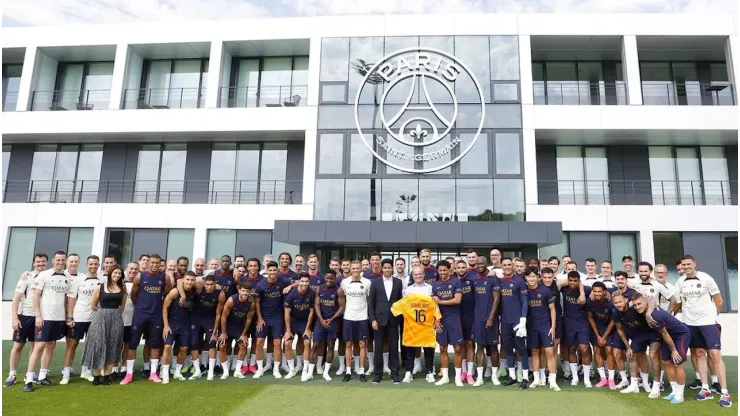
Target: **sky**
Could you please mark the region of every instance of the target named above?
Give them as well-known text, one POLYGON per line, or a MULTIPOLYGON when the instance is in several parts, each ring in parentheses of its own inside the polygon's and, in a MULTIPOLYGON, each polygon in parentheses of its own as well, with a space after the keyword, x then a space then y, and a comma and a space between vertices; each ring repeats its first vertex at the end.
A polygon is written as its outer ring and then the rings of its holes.
POLYGON ((137 22, 157 22, 170 21, 239 19, 266 17, 281 17, 374 14, 430 14, 500 12, 556 13, 560 12, 583 13, 637 12, 656 13, 705 13, 710 12, 737 13, 737 0, 3 0, 2 26, 50 26, 95 23, 99 24, 137 22))

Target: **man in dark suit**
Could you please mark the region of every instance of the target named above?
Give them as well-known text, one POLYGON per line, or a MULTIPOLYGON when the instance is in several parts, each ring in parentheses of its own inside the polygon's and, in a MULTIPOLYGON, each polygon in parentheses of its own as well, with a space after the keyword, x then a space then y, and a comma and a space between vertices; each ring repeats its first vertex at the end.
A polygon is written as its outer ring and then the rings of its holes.
POLYGON ((378 383, 382 380, 383 364, 382 352, 384 343, 387 342, 389 346, 389 365, 393 382, 399 383, 398 370, 399 366, 398 353, 399 329, 399 318, 393 316, 390 310, 393 303, 401 299, 403 295, 403 286, 401 280, 393 277, 393 261, 385 258, 381 263, 383 277, 372 280, 368 304, 368 316, 375 334, 374 343, 376 353, 374 359, 375 374, 372 383, 378 383))

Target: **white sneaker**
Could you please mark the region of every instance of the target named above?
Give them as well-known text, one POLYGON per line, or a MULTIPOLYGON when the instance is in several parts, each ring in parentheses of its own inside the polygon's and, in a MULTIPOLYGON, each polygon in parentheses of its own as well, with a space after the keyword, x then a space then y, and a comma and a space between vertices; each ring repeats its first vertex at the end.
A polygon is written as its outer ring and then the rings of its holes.
POLYGON ((619 384, 618 383, 615 387, 615 389, 622 389, 628 386, 629 386, 629 381, 625 379, 622 379, 619 384))
POLYGON ((478 387, 483 385, 484 383, 484 379, 482 376, 481 378, 477 378, 473 385, 474 387, 478 387))
POLYGON ((465 385, 460 377, 455 377, 455 385, 458 387, 462 387, 465 385))
POLYGON ((421 363, 416 361, 415 361, 412 373, 414 375, 422 371, 421 363))
POLYGON ((405 383, 410 383, 412 380, 413 382, 413 377, 412 373, 407 371, 402 381, 405 383))
POLYGON ((340 365, 340 366, 336 372, 335 374, 338 376, 343 375, 345 371, 345 365, 340 365))
POLYGON ((441 376, 443 377, 434 384, 438 386, 449 384, 450 381, 448 377, 444 376, 441 376))
POLYGON ((324 371, 323 375, 322 376, 323 379, 328 382, 333 380, 332 379, 330 376, 328 371, 324 371))
POLYGON ((649 384, 650 383, 642 383, 642 387, 643 387, 646 393, 651 393, 652 390, 649 384))
POLYGON ((61 378, 63 379, 58 383, 61 385, 65 385, 69 383, 70 378, 65 376, 65 377, 61 378))
POLYGON ((294 371, 297 373, 302 371, 304 367, 303 361, 301 361, 301 363, 297 365, 296 366, 294 371))
POLYGON ((196 370, 194 374, 189 377, 188 380, 196 380, 202 377, 202 372, 201 372, 199 367, 195 366, 196 370))
POLYGON ((547 380, 543 379, 540 379, 540 381, 538 385, 539 386, 547 386, 547 380))
POLYGON ((286 373, 290 371, 289 367, 286 362, 285 364, 284 364, 279 368, 283 371, 286 372, 286 373))
POLYGON ((653 385, 652 389, 649 394, 648 397, 652 399, 660 397, 660 385, 658 382, 654 382, 653 385))
POLYGON ((221 380, 225 380, 229 378, 229 371, 223 371, 223 372, 220 378, 221 380))
POLYGON ((529 388, 535 388, 541 385, 540 380, 534 380, 533 382, 529 384, 529 388))
POLYGON ((558 384, 554 382, 549 384, 549 388, 555 391, 561 391, 560 387, 557 385, 558 384))
POLYGON ((497 375, 498 374, 492 374, 491 376, 491 380, 494 385, 496 386, 500 386, 501 384, 497 375))
POLYGON ((486 369, 484 371, 484 377, 490 377, 492 374, 492 368, 490 367, 486 367, 486 369))
POLYGON ((620 391, 620 393, 626 393, 624 394, 631 393, 639 393, 639 387, 633 384, 631 384, 625 389, 620 391))
POLYGON ((273 364, 268 364, 270 365, 267 365, 263 368, 264 372, 267 372, 272 370, 273 368, 273 364))
POLYGON ((301 382, 305 382, 309 381, 313 379, 313 375, 307 373, 302 375, 300 380, 301 382))
POLYGON ((214 379, 214 375, 212 374, 208 374, 207 377, 207 381, 213 381, 214 379))
POLYGON ((273 370, 273 377, 277 379, 281 379, 282 377, 282 376, 278 367, 275 367, 273 370))
POLYGON ((244 374, 241 371, 241 369, 234 370, 233 377, 240 379, 244 379, 245 378, 244 374))
POLYGON ((175 373, 173 376, 174 379, 177 380, 185 380, 186 378, 180 373, 175 373))
POLYGON ((168 384, 170 381, 171 380, 167 377, 163 377, 162 379, 161 377, 161 384, 168 384))
POLYGON ((584 380, 584 384, 585 388, 592 388, 592 385, 588 377, 587 376, 584 380))
POLYGON ((259 369, 254 373, 253 377, 254 379, 258 379, 264 375, 265 371, 264 367, 263 369, 259 369))
POLYGON ((368 368, 365 370, 364 374, 366 375, 370 375, 374 374, 374 365, 371 363, 370 363, 368 368))
POLYGON ((296 374, 296 372, 294 371, 290 371, 286 374, 285 379, 289 379, 293 378, 296 374))
POLYGON ((578 379, 574 377, 571 382, 571 386, 578 386, 579 383, 578 379))
POLYGON ((428 383, 435 383, 435 381, 436 381, 434 376, 433 373, 428 373, 425 378, 428 383))
POLYGON ((383 372, 384 373, 386 374, 389 375, 391 374, 391 371, 389 367, 385 367, 384 365, 383 372))

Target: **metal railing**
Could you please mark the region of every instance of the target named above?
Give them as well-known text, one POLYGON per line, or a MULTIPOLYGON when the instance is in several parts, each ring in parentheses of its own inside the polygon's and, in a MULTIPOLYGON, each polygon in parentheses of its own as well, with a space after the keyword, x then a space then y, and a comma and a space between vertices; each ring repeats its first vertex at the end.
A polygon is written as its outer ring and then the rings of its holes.
POLYGON ((31 99, 31 111, 71 111, 102 110, 109 109, 110 97, 110 90, 56 90, 54 91, 33 91, 31 99))
POLYGON ((284 86, 268 86, 254 87, 238 86, 222 87, 220 91, 219 107, 224 108, 267 107, 293 107, 306 105, 307 86, 303 85, 286 85, 284 86))
POLYGON ((595 181, 571 180, 538 180, 538 193, 541 205, 718 205, 737 205, 737 181, 654 181, 646 180, 624 181, 613 180, 595 181))
POLYGON ((650 105, 734 105, 733 85, 726 82, 714 82, 710 83, 690 82, 681 83, 670 81, 643 81, 642 85, 643 105, 650 105))
POLYGON ((534 103, 540 105, 627 105, 626 90, 626 85, 622 80, 615 83, 606 83, 602 81, 595 82, 585 81, 533 81, 534 103))
POLYGON ((44 202, 51 203, 151 203, 170 204, 191 203, 214 204, 302 204, 302 180, 245 180, 241 181, 197 180, 170 181, 140 180, 41 180, 25 181, 11 180, 2 182, 3 190, 3 202, 28 203, 44 202))
POLYGON ((2 112, 12 112, 16 111, 18 96, 18 91, 6 91, 3 96, 3 107, 2 112))
POLYGON ((206 88, 154 88, 132 89, 126 89, 124 99, 124 109, 162 109, 185 108, 201 108, 205 106, 206 88))

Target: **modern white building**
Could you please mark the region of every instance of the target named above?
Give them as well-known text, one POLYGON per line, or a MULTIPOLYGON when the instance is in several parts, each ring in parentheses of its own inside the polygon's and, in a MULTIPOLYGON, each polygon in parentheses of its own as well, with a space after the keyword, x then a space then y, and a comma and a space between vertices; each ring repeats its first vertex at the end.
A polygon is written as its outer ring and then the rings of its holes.
MULTIPOLYGON (((324 268, 330 256, 361 257, 372 251, 405 256, 427 246, 440 255, 496 247, 516 255, 544 257, 569 253, 580 265, 588 257, 613 260, 617 270, 624 255, 673 267, 680 254, 691 253, 718 282, 725 300, 725 344, 736 355, 738 222, 737 197, 738 116, 736 80, 740 79, 738 27, 732 15, 639 15, 498 14, 483 15, 326 17, 52 28, 2 29, 3 111, 3 193, 0 259, 3 269, 3 313, 7 318, 17 275, 30 267, 33 254, 61 249, 83 255, 112 253, 123 263, 149 252, 193 258, 241 254, 258 257, 267 252, 318 253, 324 268)), ((2 336, 9 339, 11 325, 5 319, 2 336)))

